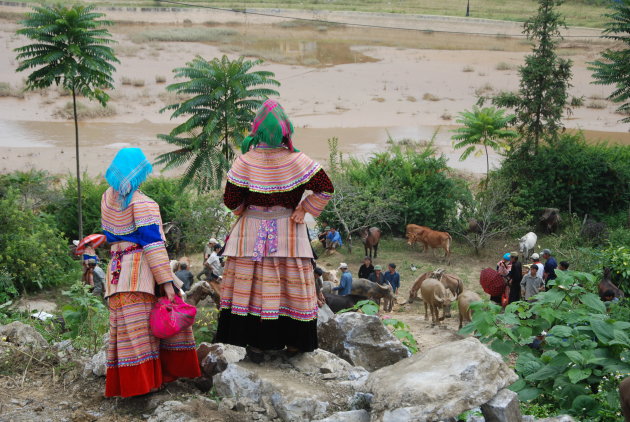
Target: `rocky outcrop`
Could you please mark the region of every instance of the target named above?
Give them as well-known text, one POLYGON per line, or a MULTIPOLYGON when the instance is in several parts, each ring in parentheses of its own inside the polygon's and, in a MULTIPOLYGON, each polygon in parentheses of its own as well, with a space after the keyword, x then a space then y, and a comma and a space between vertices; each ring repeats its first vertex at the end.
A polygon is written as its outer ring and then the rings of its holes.
POLYGON ((507 389, 503 389, 493 398, 488 402, 482 405, 481 408, 486 422, 521 422, 522 418, 520 410, 520 402, 516 393, 507 389))
POLYGON ((372 402, 372 422, 391 421, 403 422, 424 420, 434 421, 452 418, 467 410, 486 403, 496 396, 499 391, 507 387, 517 380, 517 376, 503 361, 500 355, 490 350, 473 337, 441 345, 370 374, 367 385, 374 395, 372 402))
POLYGON ((365 385, 369 374, 362 368, 356 368, 333 354, 322 350, 318 350, 289 358, 280 355, 272 356, 262 366, 244 361, 228 364, 226 369, 213 377, 213 384, 218 394, 224 398, 219 407, 228 410, 236 410, 246 412, 252 419, 261 421, 277 419, 284 421, 310 421, 324 418, 332 412, 350 409, 352 400, 358 389, 365 385))
POLYGON ((347 361, 353 365, 363 367, 369 371, 373 371, 383 367, 391 365, 411 355, 408 349, 384 326, 379 317, 365 315, 361 313, 351 312, 337 315, 318 327, 318 337, 320 348, 331 352, 347 361))
POLYGON ((201 343, 198 348, 197 352, 201 367, 204 376, 210 378, 226 369, 230 363, 235 363, 244 359, 247 351, 242 347, 219 343, 213 344, 205 343, 201 343))
POLYGON ((29 351, 39 355, 43 350, 48 348, 49 344, 37 330, 31 326, 18 321, 14 321, 9 324, 0 326, 0 339, 11 344, 19 349, 23 351, 29 351))
POLYGON ((328 417, 314 422, 370 422, 370 414, 366 410, 360 409, 362 410, 355 410, 335 413, 328 417))

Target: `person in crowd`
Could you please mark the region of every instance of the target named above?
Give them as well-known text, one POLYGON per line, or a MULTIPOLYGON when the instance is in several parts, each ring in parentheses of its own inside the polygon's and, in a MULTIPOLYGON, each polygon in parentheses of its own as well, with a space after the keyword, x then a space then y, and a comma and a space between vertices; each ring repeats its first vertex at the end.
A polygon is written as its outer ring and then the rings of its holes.
POLYGON ((321 242, 322 246, 322 247, 326 248, 327 246, 327 242, 326 244, 327 238, 327 237, 330 231, 330 227, 328 226, 326 226, 324 230, 318 234, 318 240, 321 242))
POLYGON ((384 281, 392 286, 393 291, 395 294, 400 286, 400 274, 396 270, 396 264, 391 262, 388 266, 388 271, 384 275, 384 281))
POLYGON ((600 299, 605 303, 607 310, 613 302, 614 303, 615 303, 619 302, 619 298, 615 296, 615 292, 613 291, 614 290, 608 289, 601 294, 600 299))
POLYGON ((324 272, 321 267, 316 267, 314 270, 315 280, 316 286, 316 290, 318 306, 321 308, 326 302, 325 298, 322 291, 323 287, 323 276, 324 272))
POLYGON ((220 243, 214 238, 210 238, 207 243, 204 247, 204 259, 203 257, 204 264, 208 258, 212 253, 214 250, 215 245, 217 245, 220 243))
POLYGON ((329 231, 327 236, 326 237, 326 249, 329 250, 335 250, 341 247, 343 244, 340 233, 335 229, 337 228, 332 227, 329 231))
POLYGON ((317 349, 317 297, 312 263, 313 253, 304 219, 306 212, 317 218, 332 196, 335 189, 321 165, 293 147, 293 127, 282 107, 275 101, 268 99, 257 112, 250 133, 241 144, 242 155, 237 157, 227 175, 223 203, 240 217, 231 230, 222 255, 226 258, 221 285, 221 303, 217 331, 214 341, 245 347, 250 361, 263 362, 265 350, 284 350, 288 356, 317 349), (310 195, 304 196, 305 191, 310 191, 310 195))
POLYGON ((180 262, 179 269, 175 274, 183 283, 182 290, 185 292, 189 291, 192 286, 194 282, 194 277, 192 273, 188 270, 188 266, 185 262, 180 262))
POLYGON ((340 263, 339 269, 342 273, 339 286, 333 288, 332 291, 338 291, 338 294, 343 296, 351 294, 352 286, 352 276, 350 272, 346 263, 340 263))
POLYGON ((521 300, 521 282, 523 277, 522 272, 522 265, 519 261, 518 252, 512 252, 510 255, 511 266, 509 274, 510 286, 509 303, 521 300))
POLYGON ((543 279, 544 273, 544 266, 540 261, 540 257, 538 253, 534 253, 531 257, 532 262, 532 266, 535 266, 537 269, 537 276, 543 279))
POLYGON ((358 273, 358 278, 365 279, 369 279, 370 273, 371 275, 374 270, 374 266, 372 264, 372 259, 368 256, 366 256, 363 261, 363 263, 360 267, 358 273))
POLYGON ((501 276, 507 279, 510 273, 511 267, 511 254, 509 253, 505 253, 500 261, 497 263, 496 270, 501 276))
POLYGON ((558 268, 558 270, 563 271, 568 271, 570 265, 568 261, 560 261, 558 268))
POLYGON ((544 249, 542 252, 542 257, 546 260, 543 269, 543 279, 547 288, 547 283, 551 280, 556 280, 557 276, 555 271, 558 266, 556 259, 552 255, 551 251, 548 249, 544 249))
POLYGON ((374 267, 374 272, 372 272, 368 278, 369 281, 375 282, 383 286, 386 282, 382 271, 382 267, 381 265, 377 265, 375 266, 374 267))
POLYGON ((94 260, 97 264, 100 261, 93 246, 91 242, 86 242, 83 251, 82 255, 83 273, 83 282, 88 285, 94 286, 93 273, 90 268, 89 264, 90 260, 94 260))
POLYGON ((223 269, 219 254, 221 247, 219 244, 214 244, 213 250, 211 254, 208 258, 205 264, 210 270, 210 279, 215 280, 219 278, 223 273, 223 269))
POLYGON ((91 277, 93 280, 93 285, 94 287, 92 293, 97 296, 103 296, 104 292, 104 285, 106 276, 102 268, 97 265, 97 261, 94 259, 89 259, 88 262, 89 270, 91 273, 91 277))
POLYGON ((541 277, 538 276, 538 268, 534 265, 532 265, 528 274, 525 275, 521 281, 520 285, 521 287, 521 294, 524 299, 527 300, 544 290, 544 283, 541 277))
POLYGON ((192 326, 167 339, 158 339, 151 334, 149 319, 157 299, 156 294, 165 296, 171 301, 175 299, 174 277, 169 262, 158 204, 138 189, 152 171, 152 166, 139 148, 123 148, 117 154, 106 172, 105 177, 110 187, 103 193, 101 204, 101 222, 103 231, 111 247, 110 254, 111 258, 106 272, 105 297, 108 301, 110 325, 105 392, 106 397, 126 397, 142 395, 158 390, 166 383, 181 377, 194 378, 201 375, 192 326))

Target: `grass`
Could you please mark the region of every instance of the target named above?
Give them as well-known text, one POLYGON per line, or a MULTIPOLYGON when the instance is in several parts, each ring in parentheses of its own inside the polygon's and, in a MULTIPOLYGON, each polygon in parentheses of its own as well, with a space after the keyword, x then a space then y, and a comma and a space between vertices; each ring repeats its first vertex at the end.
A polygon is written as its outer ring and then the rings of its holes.
MULTIPOLYGON (((79 120, 88 119, 92 119, 110 117, 116 115, 117 113, 115 108, 109 105, 104 107, 97 104, 93 105, 86 105, 80 102, 77 102, 77 112, 79 120)), ((53 114, 56 117, 63 118, 69 120, 73 119, 73 106, 72 102, 67 102, 65 105, 57 109, 53 114)))
POLYGON ((417 102, 417 99, 413 96, 407 96, 406 99, 409 102, 417 102))
POLYGON ((166 82, 166 77, 162 75, 156 75, 155 78, 155 82, 158 84, 162 84, 166 82))
POLYGON ((425 93, 422 98, 426 101, 431 101, 436 102, 441 100, 442 99, 436 96, 436 95, 429 93, 425 93))
POLYGON ((121 81, 122 85, 131 85, 132 83, 132 79, 128 77, 122 77, 121 81))
POLYGON ((0 97, 10 97, 22 99, 26 96, 25 95, 23 89, 14 86, 9 83, 5 82, 0 82, 0 97))
POLYGON ((130 34, 130 40, 135 43, 162 42, 222 42, 227 38, 235 36, 238 32, 232 29, 228 29, 201 27, 182 27, 178 28, 154 29, 140 31, 130 34))
POLYGON ((515 67, 505 62, 500 62, 496 65, 495 69, 499 71, 507 71, 515 69, 513 68, 515 67))
POLYGON ((573 96, 570 101, 570 106, 575 107, 580 107, 584 106, 585 101, 584 100, 584 96, 577 97, 573 96))
POLYGON ((448 121, 452 120, 452 115, 447 111, 446 111, 440 116, 442 120, 448 121))
POLYGON ((477 96, 481 96, 485 94, 492 93, 490 92, 494 91, 494 87, 489 83, 485 83, 485 84, 475 89, 475 95, 477 96))
POLYGON ((466 66, 461 70, 466 73, 474 72, 475 69, 473 67, 468 65, 469 66, 466 66))
POLYGON ((133 79, 131 82, 131 84, 135 87, 144 87, 145 85, 145 81, 142 79, 133 79))
MULTIPOLYGON (((259 7, 264 8, 345 11, 398 13, 456 16, 464 17, 466 9, 466 2, 462 0, 398 0, 394 2, 387 1, 343 0, 330 1, 312 0, 220 0, 212 2, 212 6, 238 9, 259 7)), ((515 21, 524 21, 536 11, 537 5, 537 0, 475 0, 470 2, 470 17, 475 18, 482 18, 515 21)), ((572 0, 566 2, 557 9, 565 16, 568 25, 575 26, 603 27, 605 20, 604 14, 608 9, 603 6, 585 4, 586 0, 572 0)), ((137 0, 96 0, 89 3, 104 6, 146 6, 147 1, 137 0)), ((188 0, 190 4, 207 4, 207 0, 188 0)), ((42 0, 22 0, 28 3, 42 3, 42 0)), ((45 3, 54 3, 52 0, 45 3)))
POLYGON ((587 108, 592 109, 604 109, 608 106, 607 105, 606 101, 600 100, 590 100, 586 105, 587 108))

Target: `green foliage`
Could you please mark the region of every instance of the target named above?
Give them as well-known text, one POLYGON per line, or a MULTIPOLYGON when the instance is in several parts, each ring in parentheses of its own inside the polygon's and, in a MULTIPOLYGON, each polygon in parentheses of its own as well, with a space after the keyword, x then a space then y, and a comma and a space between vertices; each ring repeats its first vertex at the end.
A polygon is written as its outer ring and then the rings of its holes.
POLYGON ((590 145, 585 142, 583 134, 562 134, 554 144, 540 146, 536 159, 514 155, 508 156, 496 174, 498 178, 508 183, 511 188, 510 200, 514 206, 524 210, 524 217, 530 217, 544 207, 554 207, 567 212, 571 201, 571 211, 580 215, 588 214, 594 218, 600 219, 607 214, 616 213, 621 209, 627 209, 630 204, 630 148, 626 146, 608 146, 604 144, 590 145))
MULTIPOLYGON (((29 207, 21 207, 19 194, 14 190, 9 190, 0 199, 0 256, 0 268, 4 268, 13 281, 15 288, 21 291, 34 291, 50 286, 58 285, 78 275, 78 263, 74 262, 68 253, 65 240, 60 232, 51 224, 47 214, 37 214, 29 207)), ((0 293, 8 294, 8 290, 0 293)))
POLYGON ((13 276, 4 268, 0 268, 0 305, 4 304, 10 301, 19 294, 16 288, 13 280, 13 276))
POLYGON ((491 348, 505 357, 515 352, 518 356, 515 365, 519 380, 510 387, 517 392, 522 401, 551 405, 557 413, 567 413, 604 421, 619 420, 605 416, 609 413, 608 394, 594 393, 598 391, 614 391, 616 385, 608 386, 603 382, 604 378, 630 372, 630 322, 613 319, 606 311, 606 307, 596 294, 590 292, 581 285, 595 284, 595 277, 589 273, 567 272, 558 272, 558 280, 549 283, 553 286, 549 291, 537 294, 535 302, 516 302, 507 306, 503 313, 500 306, 490 303, 473 304, 474 313, 472 322, 460 330, 461 334, 475 333, 491 348), (529 347, 537 336, 543 341, 538 349, 529 347))
POLYGON ((630 292, 630 246, 611 246, 603 252, 604 261, 603 263, 605 267, 610 267, 612 280, 615 284, 619 285, 620 288, 626 292, 630 292))
POLYGON ((107 310, 101 298, 90 293, 89 287, 81 282, 77 282, 71 286, 70 290, 62 292, 64 295, 70 298, 70 303, 62 308, 62 314, 66 324, 68 331, 65 335, 66 338, 72 338, 77 345, 89 347, 92 353, 96 352, 101 346, 101 342, 103 335, 109 330, 109 319, 107 310))
MULTIPOLYGON (((609 20, 606 24, 606 29, 603 37, 613 40, 617 43, 614 49, 607 49, 601 53, 601 59, 592 62, 589 69, 593 71, 593 76, 596 84, 605 85, 613 85, 616 89, 609 95, 608 99, 621 104, 616 112, 628 115, 630 111, 630 0, 608 2, 611 12, 604 15, 609 20)), ((630 123, 630 115, 620 121, 630 123)))
MULTIPOLYGON (((45 210, 55 218, 57 227, 66 235, 68 239, 79 239, 78 226, 78 212, 77 208, 78 204, 76 178, 68 176, 65 180, 57 194, 58 196, 57 200, 45 207, 45 210)), ((93 179, 84 174, 82 178, 82 185, 81 194, 84 235, 102 232, 101 223, 101 199, 108 186, 104 179, 93 179)))
POLYGON ((460 113, 460 118, 455 121, 464 126, 454 130, 452 139, 459 142, 454 143, 454 148, 459 149, 464 148, 464 151, 460 157, 460 162, 469 157, 473 152, 477 155, 482 155, 481 146, 485 151, 487 164, 486 183, 487 184, 490 170, 488 148, 492 148, 494 151, 499 152, 503 150, 509 150, 509 141, 515 138, 518 135, 513 131, 506 128, 515 118, 514 114, 505 116, 505 111, 491 107, 479 108, 475 106, 472 111, 465 111, 460 113))
POLYGON ((235 156, 233 145, 239 146, 255 115, 255 112, 267 96, 278 95, 278 92, 264 86, 279 86, 272 72, 251 70, 261 64, 260 60, 247 60, 243 57, 233 60, 225 56, 208 61, 199 56, 187 63, 185 67, 174 69, 175 77, 186 80, 167 86, 167 91, 192 98, 165 107, 161 112, 172 111, 171 118, 188 118, 185 122, 175 127, 168 135, 162 134, 157 136, 168 143, 177 146, 176 150, 160 155, 157 160, 157 164, 164 164, 166 169, 187 165, 182 181, 184 186, 194 183, 200 192, 204 192, 213 189, 218 189, 235 156))
POLYGON ((204 342, 212 343, 218 326, 218 310, 215 308, 199 307, 197 313, 194 326, 193 324, 194 336, 197 344, 204 342))
POLYGON ((376 154, 366 162, 355 159, 346 160, 340 167, 339 174, 332 173, 336 191, 335 196, 318 220, 333 225, 340 222, 334 207, 338 209, 344 208, 348 219, 355 218, 358 227, 381 223, 381 229, 385 231, 389 229, 395 233, 403 233, 407 223, 424 225, 437 229, 444 229, 455 221, 458 205, 469 202, 471 197, 465 182, 451 175, 444 156, 437 156, 435 148, 431 145, 419 147, 414 144, 409 145, 394 145, 386 152, 376 154), (352 201, 338 203, 334 201, 342 201, 344 190, 351 190, 357 194, 351 197, 352 201), (394 222, 399 224, 391 226, 394 222))
POLYGON ((568 98, 569 82, 572 76, 571 68, 572 61, 557 57, 556 50, 561 39, 560 29, 565 26, 564 20, 556 8, 562 4, 564 0, 538 0, 539 7, 536 14, 524 23, 524 32, 530 41, 534 43, 532 54, 526 56, 524 66, 519 67, 520 79, 520 86, 518 97, 495 98, 492 102, 501 107, 514 107, 516 112, 516 121, 522 141, 521 147, 525 149, 533 148, 537 152, 541 139, 555 140, 562 129, 562 119, 568 98))

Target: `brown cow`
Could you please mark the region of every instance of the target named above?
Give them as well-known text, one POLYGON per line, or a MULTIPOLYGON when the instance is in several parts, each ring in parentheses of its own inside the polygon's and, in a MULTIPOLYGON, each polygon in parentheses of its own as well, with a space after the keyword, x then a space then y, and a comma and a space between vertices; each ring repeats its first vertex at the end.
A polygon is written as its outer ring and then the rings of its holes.
POLYGON ((443 284, 438 280, 432 278, 428 278, 422 283, 421 290, 421 294, 425 307, 425 320, 428 320, 428 312, 430 308, 433 325, 438 324, 444 319, 444 314, 441 319, 439 316, 439 309, 441 306, 444 310, 448 305, 450 308, 450 304, 453 299, 451 292, 445 288, 443 284))
POLYGON ((468 290, 461 293, 458 298, 459 320, 459 329, 461 329, 464 321, 471 322, 472 312, 470 308, 470 303, 482 301, 479 295, 472 291, 468 290))
POLYGON ((365 228, 360 232, 360 236, 365 248, 365 255, 372 258, 372 251, 374 251, 374 258, 377 258, 378 245, 380 240, 381 234, 381 230, 375 226, 370 228, 365 228))
POLYGON ((407 227, 407 235, 408 243, 411 247, 415 242, 421 242, 423 245, 423 252, 427 251, 429 247, 433 249, 439 248, 444 249, 445 253, 444 257, 449 259, 450 263, 450 249, 452 238, 449 233, 436 231, 424 226, 409 224, 407 227))
MULTIPOLYGON (((434 278, 440 280, 444 286, 446 288, 451 291, 451 292, 455 298, 464 291, 463 281, 455 275, 445 273, 443 269, 438 269, 431 272, 427 272, 419 276, 416 280, 410 291, 409 297, 407 302, 412 303, 417 298, 423 282, 429 278, 434 278)), ((444 309, 445 317, 450 317, 450 306, 444 309)))
POLYGON ((603 278, 598 285, 598 291, 601 299, 605 293, 608 289, 614 293, 615 298, 624 299, 624 292, 615 285, 611 280, 611 270, 608 266, 604 268, 603 278))

